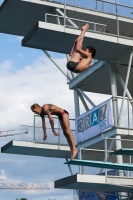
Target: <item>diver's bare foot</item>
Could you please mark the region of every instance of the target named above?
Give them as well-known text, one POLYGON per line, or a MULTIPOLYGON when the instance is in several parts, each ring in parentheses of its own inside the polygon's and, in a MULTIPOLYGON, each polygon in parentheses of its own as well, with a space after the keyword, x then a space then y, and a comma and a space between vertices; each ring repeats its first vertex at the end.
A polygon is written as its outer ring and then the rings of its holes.
POLYGON ((75 158, 78 151, 76 148, 72 153, 71 151, 71 159, 74 159, 75 158))
POLYGON ((89 28, 89 24, 87 22, 87 24, 81 27, 81 31, 85 31, 89 28))
POLYGON ((55 131, 54 130, 54 135, 57 136, 59 136, 59 133, 55 131))
POLYGON ((47 138, 47 134, 44 134, 43 139, 44 140, 48 139, 47 138))

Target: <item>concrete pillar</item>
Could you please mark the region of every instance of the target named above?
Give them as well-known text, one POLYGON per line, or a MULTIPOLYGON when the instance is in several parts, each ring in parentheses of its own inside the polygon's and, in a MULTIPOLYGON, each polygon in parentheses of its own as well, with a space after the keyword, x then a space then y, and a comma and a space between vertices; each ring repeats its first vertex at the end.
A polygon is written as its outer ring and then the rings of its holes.
MULTIPOLYGON (((118 109, 117 94, 116 76, 115 73, 115 64, 113 63, 109 66, 110 78, 111 91, 113 99, 112 102, 113 108, 114 124, 116 128, 118 125, 118 109)), ((117 150, 122 148, 121 141, 122 140, 116 140, 116 150, 117 150)), ((122 164, 123 163, 123 159, 122 155, 117 155, 117 162, 122 164)), ((119 170, 119 176, 124 176, 124 172, 121 170, 119 170)), ((117 139, 121 139, 121 136, 120 135, 116 135, 115 138, 117 139)), ((126 194, 124 193, 120 193, 120 195, 126 194)), ((122 200, 122 197, 121 198, 122 200)))
POLYGON ((74 93, 74 98, 75 112, 75 117, 78 117, 80 114, 79 101, 78 92, 75 88, 74 93))

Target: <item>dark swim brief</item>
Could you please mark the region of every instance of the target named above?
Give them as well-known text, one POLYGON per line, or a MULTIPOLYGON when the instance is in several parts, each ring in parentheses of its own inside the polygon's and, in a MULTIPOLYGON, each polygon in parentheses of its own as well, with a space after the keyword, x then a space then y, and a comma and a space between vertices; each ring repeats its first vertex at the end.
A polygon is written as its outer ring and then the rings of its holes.
POLYGON ((66 110, 63 110, 59 116, 59 120, 64 121, 62 119, 62 115, 66 114, 70 115, 69 114, 66 110))
POLYGON ((73 72, 77 66, 78 66, 79 62, 70 61, 68 62, 67 63, 67 69, 73 72))

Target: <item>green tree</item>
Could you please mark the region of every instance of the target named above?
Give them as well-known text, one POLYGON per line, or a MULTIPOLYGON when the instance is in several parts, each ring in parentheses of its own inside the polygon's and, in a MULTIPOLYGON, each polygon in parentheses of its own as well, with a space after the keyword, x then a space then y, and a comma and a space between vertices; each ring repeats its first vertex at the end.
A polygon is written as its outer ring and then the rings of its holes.
POLYGON ((19 200, 27 200, 27 198, 22 198, 19 200))
POLYGON ((29 200, 26 198, 22 198, 20 199, 16 198, 16 200, 29 200))

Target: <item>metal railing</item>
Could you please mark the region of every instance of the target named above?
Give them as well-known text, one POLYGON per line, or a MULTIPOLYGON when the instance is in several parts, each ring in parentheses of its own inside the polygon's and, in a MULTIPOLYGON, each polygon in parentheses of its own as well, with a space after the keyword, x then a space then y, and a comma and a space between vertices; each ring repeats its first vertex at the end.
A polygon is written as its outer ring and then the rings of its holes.
POLYGON ((57 3, 66 4, 66 6, 74 6, 76 8, 82 8, 95 10, 107 13, 110 13, 116 15, 128 17, 133 18, 133 7, 131 1, 127 1, 126 3, 130 4, 128 5, 127 5, 119 3, 117 2, 119 1, 115 0, 115 2, 112 2, 108 0, 77 0, 50 0, 48 1, 57 3))
MULTIPOLYGON (((32 141, 40 143, 64 145, 68 145, 67 141, 60 126, 60 123, 58 118, 54 117, 54 123, 55 129, 58 133, 59 131, 59 136, 55 136, 52 131, 48 118, 46 116, 45 118, 47 129, 47 140, 43 140, 43 134, 42 123, 41 119, 38 115, 34 115, 34 126, 29 126, 25 125, 21 126, 21 132, 20 139, 23 140, 28 141, 32 141), (26 133, 28 134, 23 134, 26 133)), ((119 124, 115 123, 113 124, 116 124, 115 128, 121 128, 129 130, 129 131, 133 129, 133 108, 131 103, 129 99, 127 98, 125 98, 124 108, 123 111, 121 119, 121 121, 119 124)), ((112 116, 114 120, 118 122, 118 118, 120 110, 122 99, 122 97, 114 97, 116 98, 112 98, 112 116), (117 106, 117 109, 114 109, 114 100, 117 106)), ((74 119, 70 119, 70 124, 71 130, 75 137, 75 121, 74 119)))
POLYGON ((62 8, 59 12, 59 9, 55 9, 55 12, 59 14, 56 15, 46 14, 45 19, 46 22, 63 25, 65 27, 75 28, 79 28, 86 23, 89 23, 90 25, 89 31, 98 31, 108 35, 114 35, 118 37, 130 38, 133 38, 133 22, 130 20, 133 19, 133 6, 116 3, 111 2, 103 0, 82 0, 84 1, 76 0, 62 0, 58 1, 50 1, 53 2, 60 3, 64 4, 64 11, 62 8), (107 14, 111 14, 111 16, 109 17, 96 13, 98 14, 92 14, 88 12, 82 12, 84 13, 78 12, 76 11, 76 7, 77 8, 89 9, 102 12, 107 14), (128 20, 123 20, 121 17, 123 16, 130 19, 129 23, 128 20), (74 6, 73 10, 70 10, 68 6, 74 6))
POLYGON ((104 0, 96 0, 96 10, 100 9, 99 8, 99 5, 97 4, 101 3, 102 4, 101 9, 102 7, 102 12, 107 12, 107 5, 111 6, 112 5, 114 9, 112 10, 111 8, 110 11, 111 13, 117 15, 122 15, 124 16, 133 18, 132 14, 133 8, 133 6, 126 5, 118 3, 117 2, 117 0, 116 1, 116 2, 112 2, 104 0), (130 13, 129 14, 125 14, 125 13, 124 9, 122 12, 121 8, 123 8, 130 9, 130 13))
POLYGON ((118 119, 120 111, 122 101, 122 97, 112 97, 112 104, 113 112, 114 124, 116 124, 116 127, 119 128, 133 129, 133 106, 130 99, 126 98, 125 97, 124 107, 123 105, 123 110, 121 118, 121 120, 118 124, 118 119), (117 107, 115 108, 114 109, 114 104, 117 107))
MULTIPOLYGON (((114 162, 120 159, 118 158, 121 157, 121 159, 122 163, 120 164, 126 163, 131 164, 133 163, 133 157, 130 155, 112 155, 110 156, 109 154, 112 150, 113 152, 117 150, 118 150, 117 147, 117 143, 119 143, 122 149, 123 148, 132 148, 133 146, 133 140, 129 139, 113 138, 105 138, 105 146, 104 144, 105 150, 105 156, 104 161, 107 162, 109 158, 109 156, 113 158, 111 159, 115 161, 114 162), (110 148, 109 150, 110 146, 112 146, 111 149, 110 148), (110 144, 113 143, 113 145, 110 144)), ((124 171, 120 170, 121 171, 117 174, 121 176, 122 176, 126 177, 124 176, 131 178, 129 177, 133 177, 133 175, 131 171, 126 171, 128 170, 124 171)), ((107 170, 106 168, 105 171, 105 179, 107 183, 107 181, 108 175, 107 170)))
MULTIPOLYGON (((60 126, 59 119, 55 117, 53 117, 54 119, 55 129, 58 133, 59 131, 59 137, 55 136, 54 135, 51 128, 48 118, 46 116, 45 118, 47 129, 47 140, 43 140, 43 134, 42 123, 41 119, 38 115, 34 115, 34 126, 29 126, 25 125, 21 126, 21 133, 20 138, 21 140, 38 142, 40 143, 53 144, 57 144, 68 145, 67 141, 60 126), (24 131, 29 134, 23 134, 24 131)), ((117 125, 114 127, 119 128, 128 129, 129 131, 133 129, 133 109, 132 104, 131 104, 129 99, 127 98, 125 98, 124 108, 123 111, 120 123, 113 123, 117 125)), ((120 110, 122 99, 122 97, 114 97, 116 98, 112 98, 112 116, 114 121, 118 122, 118 118, 120 110), (114 100, 117 106, 117 109, 114 109, 114 100)), ((71 130, 75 137, 75 121, 74 119, 70 119, 70 124, 71 130)))
MULTIPOLYGON (((53 117, 54 121, 54 125, 55 129, 59 134, 59 136, 55 136, 53 133, 49 123, 48 117, 46 115, 45 118, 46 123, 47 131, 46 129, 47 135, 47 139, 45 140, 43 140, 43 135, 42 122, 40 116, 36 115, 34 115, 34 126, 30 126, 22 125, 21 128, 22 130, 26 128, 26 129, 28 132, 28 134, 21 134, 20 139, 20 140, 25 141, 41 143, 46 144, 63 145, 69 146, 65 136, 64 135, 62 130, 60 126, 59 119, 57 117, 53 117)), ((75 134, 75 124, 73 119, 70 119, 71 130, 73 134, 74 136, 75 134)))
POLYGON ((65 25, 63 26, 68 27, 78 29, 76 28, 71 24, 70 20, 74 22, 74 24, 78 26, 79 27, 80 27, 86 23, 89 23, 90 27, 88 28, 91 30, 102 32, 105 32, 105 29, 107 25, 106 24, 102 24, 94 22, 82 20, 73 18, 66 17, 64 21, 64 17, 63 16, 55 15, 47 13, 45 15, 45 22, 47 22, 56 24, 65 25), (57 22, 61 21, 60 22, 60 23, 57 22))
MULTIPOLYGON (((79 155, 79 159, 82 160, 90 160, 108 162, 117 163, 117 157, 122 155, 111 155, 109 154, 117 150, 116 147, 116 143, 117 141, 121 142, 121 148, 132 148, 133 146, 133 140, 129 139, 125 139, 109 138, 105 138, 104 143, 105 143, 104 148, 105 148, 104 150, 94 149, 84 148, 80 148, 79 155)), ((107 184, 108 182, 108 177, 115 176, 123 176, 121 175, 119 175, 119 170, 106 169, 102 169, 93 167, 86 167, 80 166, 80 174, 100 175, 105 175, 105 179, 107 184)), ((133 164, 133 156, 129 155, 124 155, 122 156, 123 160, 123 163, 133 164)), ((133 177, 133 173, 130 171, 127 170, 123 172, 123 175, 125 177, 129 177, 127 178, 133 177)))

